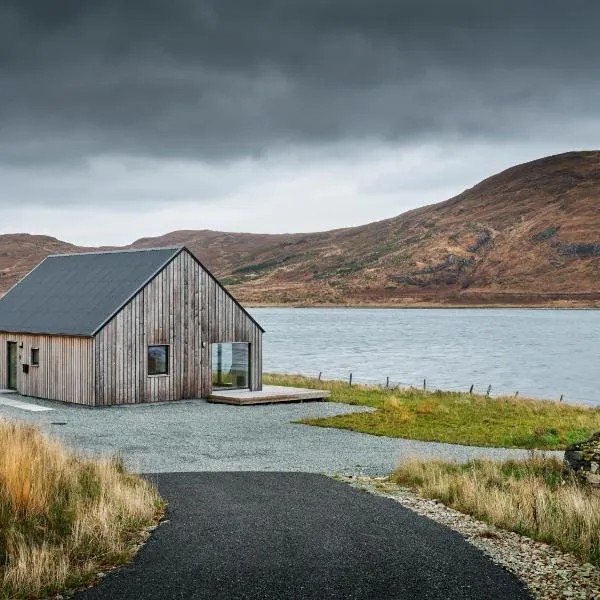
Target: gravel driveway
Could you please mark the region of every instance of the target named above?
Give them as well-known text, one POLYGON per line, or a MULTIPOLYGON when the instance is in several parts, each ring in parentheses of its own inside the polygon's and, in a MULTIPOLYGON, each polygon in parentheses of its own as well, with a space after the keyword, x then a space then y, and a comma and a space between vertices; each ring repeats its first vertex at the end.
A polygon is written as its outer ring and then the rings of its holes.
POLYGON ((473 457, 490 456, 496 458, 523 454, 523 451, 479 448, 378 437, 354 432, 299 425, 291 422, 307 417, 319 417, 371 409, 328 402, 317 402, 239 407, 209 403, 204 400, 189 400, 170 403, 112 407, 94 409, 22 397, 15 394, 2 394, 0 398, 0 416, 36 423, 82 451, 98 454, 122 453, 129 468, 141 472, 242 471, 290 471, 368 475, 387 475, 404 458, 417 455, 463 461, 473 457), (2 404, 3 399, 23 402, 54 410, 34 412, 2 404))

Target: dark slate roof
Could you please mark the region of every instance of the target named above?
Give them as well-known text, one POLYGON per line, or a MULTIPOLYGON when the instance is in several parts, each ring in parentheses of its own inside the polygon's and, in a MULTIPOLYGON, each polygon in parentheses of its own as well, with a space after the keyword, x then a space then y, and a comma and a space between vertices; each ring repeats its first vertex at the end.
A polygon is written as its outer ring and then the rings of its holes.
POLYGON ((0 301, 0 331, 20 333, 58 334, 78 336, 92 336, 174 257, 182 251, 182 247, 142 250, 55 255, 49 256, 6 294, 0 301))

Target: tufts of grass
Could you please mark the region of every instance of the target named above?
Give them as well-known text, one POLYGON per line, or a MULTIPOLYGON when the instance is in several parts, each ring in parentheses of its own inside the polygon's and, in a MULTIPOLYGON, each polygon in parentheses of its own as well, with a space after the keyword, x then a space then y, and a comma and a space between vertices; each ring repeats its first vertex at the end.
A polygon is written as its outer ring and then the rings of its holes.
POLYGON ((415 388, 387 390, 377 386, 352 385, 338 381, 323 381, 296 375, 266 375, 265 383, 330 390, 332 401, 377 408, 375 412, 347 414, 319 419, 305 419, 302 423, 318 426, 347 429, 375 435, 479 446, 552 450, 563 449, 569 444, 584 440, 600 428, 600 408, 513 397, 493 398, 465 393, 420 390, 415 388))
POLYGON ((439 461, 408 460, 399 467, 391 478, 399 485, 412 488, 420 495, 438 500, 491 525, 516 532, 574 554, 584 561, 600 565, 600 491, 580 484, 572 474, 564 470, 563 463, 556 458, 533 455, 526 459, 500 462, 489 460, 477 460, 461 465, 439 461))
POLYGON ((146 481, 125 472, 120 458, 95 460, 83 458, 42 434, 36 427, 0 421, 0 598, 32 598, 51 595, 92 582, 99 571, 125 563, 134 555, 139 545, 148 536, 147 530, 160 519, 164 505, 157 493, 146 481))

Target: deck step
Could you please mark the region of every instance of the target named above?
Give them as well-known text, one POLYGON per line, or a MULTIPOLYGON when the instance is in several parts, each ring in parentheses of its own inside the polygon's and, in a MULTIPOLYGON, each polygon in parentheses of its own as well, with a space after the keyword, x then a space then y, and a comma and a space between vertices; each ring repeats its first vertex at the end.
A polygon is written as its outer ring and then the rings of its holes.
POLYGON ((222 390, 216 391, 208 397, 208 401, 212 403, 219 403, 237 405, 245 405, 262 404, 318 400, 323 400, 330 397, 330 392, 325 390, 318 390, 303 388, 298 388, 279 386, 264 386, 261 391, 239 390, 222 390))

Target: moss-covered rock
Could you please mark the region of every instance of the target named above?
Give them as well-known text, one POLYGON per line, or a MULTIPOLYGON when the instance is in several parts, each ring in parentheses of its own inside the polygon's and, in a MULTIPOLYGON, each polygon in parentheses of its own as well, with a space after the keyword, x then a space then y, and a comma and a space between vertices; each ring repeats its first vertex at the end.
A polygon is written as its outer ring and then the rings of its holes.
POLYGON ((600 432, 596 432, 592 437, 585 441, 570 445, 566 450, 564 456, 565 463, 576 473, 581 480, 595 487, 600 487, 600 432))

